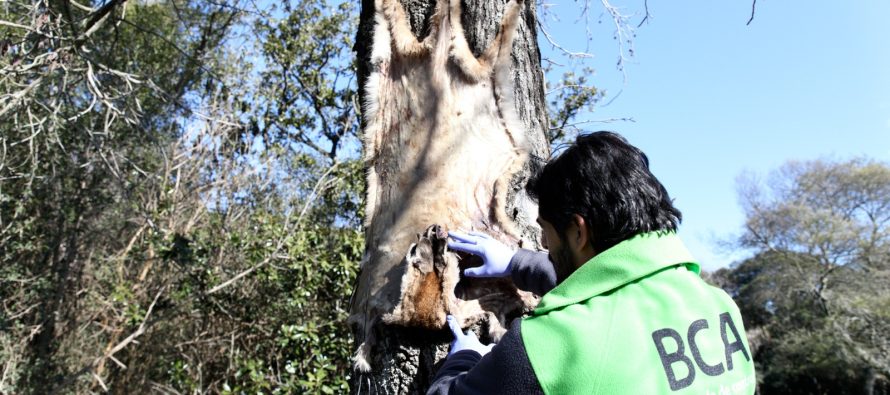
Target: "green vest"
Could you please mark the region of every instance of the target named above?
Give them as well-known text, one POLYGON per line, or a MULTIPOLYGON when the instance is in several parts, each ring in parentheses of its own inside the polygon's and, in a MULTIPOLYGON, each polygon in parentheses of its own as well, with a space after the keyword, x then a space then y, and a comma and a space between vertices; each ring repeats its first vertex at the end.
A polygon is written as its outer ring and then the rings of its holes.
POLYGON ((633 237, 595 256, 544 296, 535 311, 521 323, 521 334, 532 367, 545 393, 552 394, 753 394, 755 389, 755 372, 741 317, 733 300, 720 289, 707 285, 698 275, 700 269, 675 233, 648 233, 633 237))

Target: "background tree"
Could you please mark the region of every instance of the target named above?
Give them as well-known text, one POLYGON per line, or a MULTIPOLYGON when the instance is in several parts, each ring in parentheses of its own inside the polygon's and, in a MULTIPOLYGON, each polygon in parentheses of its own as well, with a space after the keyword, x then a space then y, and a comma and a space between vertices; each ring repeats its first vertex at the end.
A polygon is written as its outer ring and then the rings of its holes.
POLYGON ((585 68, 579 75, 572 71, 564 72, 561 80, 554 83, 546 80, 546 93, 548 97, 547 110, 549 125, 545 134, 548 142, 552 147, 557 147, 563 144, 572 142, 574 137, 582 132, 582 126, 590 122, 574 122, 578 115, 591 112, 605 94, 591 85, 587 79, 587 75, 593 75, 593 69, 585 68))
POLYGON ((345 392, 350 338, 340 323, 360 253, 361 169, 342 146, 357 143, 348 136, 357 128, 348 75, 333 85, 328 80, 349 70, 349 35, 354 13, 348 5, 332 6, 322 2, 294 2, 285 7, 253 6, 253 2, 182 1, 107 2, 32 1, 8 2, 0 11, 0 68, 0 269, 0 393, 169 392, 345 392), (276 69, 278 61, 288 58, 302 61, 299 67, 276 69), (337 121, 322 131, 321 114, 337 121), (269 125, 264 119, 277 119, 283 127, 269 125), (313 108, 317 114, 303 114, 301 108, 313 108))
MULTIPOLYGON (((160 148, 170 145, 180 127, 173 114, 185 114, 193 108, 185 96, 188 91, 199 91, 206 74, 201 67, 208 49, 218 45, 235 19, 233 14, 212 6, 182 3, 179 9, 157 6, 128 6, 120 1, 81 5, 68 2, 10 2, 3 7, 3 20, 13 20, 2 27, 5 40, 0 118, 3 151, 0 195, 4 273, 3 299, 20 303, 3 321, 21 333, 9 363, 20 359, 29 366, 21 375, 22 382, 42 393, 63 382, 83 361, 78 350, 91 348, 115 336, 126 316, 112 314, 90 301, 94 284, 107 281, 114 251, 124 251, 128 238, 140 228, 132 219, 139 216, 130 206, 152 189, 143 181, 159 170, 160 148), (153 67, 150 78, 140 77, 136 66, 147 63, 153 67), (99 323, 107 327, 96 331, 97 338, 82 333, 99 323)), ((154 287, 145 287, 135 293, 154 294, 154 287)), ((103 370, 102 362, 95 363, 97 373, 103 370)), ((128 287, 119 283, 109 288, 128 287)))
POLYGON ((739 240, 739 247, 754 251, 754 257, 717 272, 714 279, 730 292, 742 309, 757 364, 761 393, 850 393, 887 393, 890 389, 890 337, 890 265, 890 165, 864 158, 845 161, 818 160, 806 162, 790 162, 772 174, 765 184, 750 176, 739 180, 740 197, 747 217, 745 230, 739 240))

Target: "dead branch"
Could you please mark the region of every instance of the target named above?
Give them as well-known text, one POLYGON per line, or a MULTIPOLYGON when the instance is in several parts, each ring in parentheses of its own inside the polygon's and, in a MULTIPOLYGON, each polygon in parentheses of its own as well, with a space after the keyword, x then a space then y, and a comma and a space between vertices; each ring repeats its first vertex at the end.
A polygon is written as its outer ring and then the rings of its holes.
POLYGON ((107 353, 102 357, 106 358, 112 356, 119 351, 134 341, 145 332, 146 327, 146 323, 152 312, 155 306, 157 301, 166 288, 166 285, 158 292, 149 307, 142 321, 138 327, 137 330, 115 346, 107 353))
POLYGON ((756 0, 753 0, 752 2, 752 6, 751 13, 750 17, 746 24, 746 25, 750 25, 754 18, 756 9, 756 0))

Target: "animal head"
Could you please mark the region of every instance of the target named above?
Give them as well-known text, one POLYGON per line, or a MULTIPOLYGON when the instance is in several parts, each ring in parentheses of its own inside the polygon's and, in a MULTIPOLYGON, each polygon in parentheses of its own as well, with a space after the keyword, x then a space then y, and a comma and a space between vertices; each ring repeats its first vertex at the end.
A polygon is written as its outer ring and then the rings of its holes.
POLYGON ((417 242, 411 245, 406 256, 406 261, 423 274, 432 272, 441 273, 446 269, 450 257, 447 250, 447 229, 443 226, 432 224, 422 233, 417 234, 417 242))

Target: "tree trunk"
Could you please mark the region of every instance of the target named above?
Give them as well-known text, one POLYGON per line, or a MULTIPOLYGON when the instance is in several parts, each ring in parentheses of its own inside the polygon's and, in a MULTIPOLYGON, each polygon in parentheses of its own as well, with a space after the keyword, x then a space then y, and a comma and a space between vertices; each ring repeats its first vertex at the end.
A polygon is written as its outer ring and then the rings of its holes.
MULTIPOLYGON (((446 228, 485 231, 506 243, 533 249, 539 247, 535 205, 528 199, 523 188, 527 179, 550 154, 544 132, 547 124, 540 54, 537 46, 534 2, 519 3, 515 37, 507 51, 498 51, 498 42, 509 43, 509 23, 513 2, 470 0, 461 3, 459 14, 444 0, 382 0, 363 0, 356 46, 365 158, 369 173, 366 215, 366 250, 352 302, 352 318, 359 358, 351 383, 354 393, 424 393, 447 351, 452 335, 443 327, 444 313, 460 314, 452 304, 455 284, 441 286, 447 306, 424 324, 414 321, 404 305, 410 301, 406 286, 413 244, 428 225, 439 224, 446 228), (398 32, 400 16, 413 33, 409 40, 398 32), (461 32, 473 57, 460 55, 461 32), (402 309, 404 319, 392 318, 393 309, 402 309)), ((463 280, 461 293, 465 307, 470 294, 510 292, 497 282, 463 280)), ((466 319, 476 330, 492 326, 496 313, 479 322, 466 319)), ((460 267, 475 264, 465 256, 460 267)))

